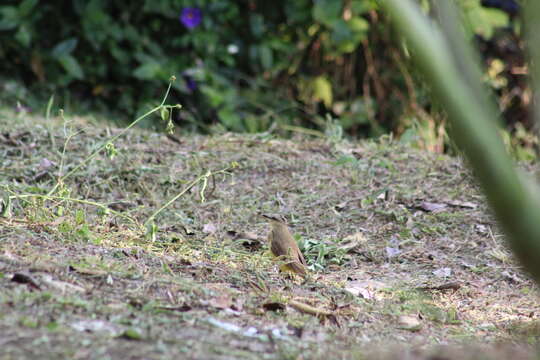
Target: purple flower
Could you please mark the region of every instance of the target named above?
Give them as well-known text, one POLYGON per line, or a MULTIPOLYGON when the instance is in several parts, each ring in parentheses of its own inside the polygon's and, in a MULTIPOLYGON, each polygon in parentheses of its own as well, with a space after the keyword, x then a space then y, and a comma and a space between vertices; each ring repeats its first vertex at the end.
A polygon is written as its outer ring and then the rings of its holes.
POLYGON ((200 9, 198 8, 192 7, 194 8, 184 8, 181 13, 180 17, 180 21, 181 21, 183 25, 189 29, 192 29, 196 27, 200 24, 202 17, 202 13, 200 9))
POLYGON ((187 89, 191 92, 194 92, 197 88, 198 87, 196 82, 193 78, 193 77, 187 74, 183 74, 183 77, 186 84, 187 89))

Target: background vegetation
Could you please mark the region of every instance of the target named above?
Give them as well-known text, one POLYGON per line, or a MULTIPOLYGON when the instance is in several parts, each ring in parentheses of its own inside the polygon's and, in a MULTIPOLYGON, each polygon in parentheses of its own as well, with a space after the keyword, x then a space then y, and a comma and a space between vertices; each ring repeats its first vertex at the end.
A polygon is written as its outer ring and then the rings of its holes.
MULTIPOLYGON (((225 130, 255 132, 265 130, 275 123, 285 130, 306 129, 325 130, 329 116, 339 120, 339 125, 350 135, 360 137, 376 136, 390 131, 403 140, 440 153, 449 149, 445 128, 445 115, 430 97, 430 92, 410 63, 406 46, 396 47, 395 34, 375 0, 308 0, 267 2, 258 0, 135 1, 122 5, 102 0, 40 3, 36 0, 7 1, 0 5, 0 46, 2 101, 14 105, 19 103, 19 110, 41 112, 52 93, 60 107, 73 112, 83 112, 87 109, 114 112, 116 119, 130 120, 156 105, 170 76, 177 76, 169 102, 184 104, 183 110, 174 113, 174 121, 185 128, 204 132, 225 130)), ((506 123, 506 140, 521 160, 535 157, 536 137, 530 132, 532 125, 527 115, 531 94, 525 80, 527 69, 524 64, 521 23, 518 17, 519 4, 512 0, 459 0, 468 35, 480 47, 484 64, 484 80, 496 95, 506 123)), ((430 12, 429 1, 422 0, 423 9, 430 12)), ((156 125, 150 120, 145 126, 156 125)))

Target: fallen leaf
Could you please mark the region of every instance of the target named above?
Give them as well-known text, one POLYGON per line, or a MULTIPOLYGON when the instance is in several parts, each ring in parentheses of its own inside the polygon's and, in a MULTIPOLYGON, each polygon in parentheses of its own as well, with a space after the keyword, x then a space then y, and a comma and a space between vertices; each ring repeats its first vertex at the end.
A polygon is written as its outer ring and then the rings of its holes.
POLYGON ((343 211, 346 207, 348 203, 348 201, 343 201, 345 202, 341 202, 341 203, 334 206, 334 209, 339 212, 343 211))
POLYGON ((387 201, 389 198, 389 191, 390 190, 386 189, 382 191, 381 191, 379 195, 377 196, 376 197, 377 200, 387 201))
POLYGON ((104 333, 111 336, 119 336, 122 332, 122 328, 115 324, 106 321, 100 320, 81 320, 70 324, 70 326, 77 331, 84 332, 100 333, 104 333))
POLYGON ((128 210, 133 208, 136 207, 136 203, 124 201, 116 201, 108 204, 107 207, 108 207, 113 210, 116 211, 120 212, 128 210))
POLYGON ((51 275, 47 274, 43 274, 41 277, 43 283, 60 291, 63 293, 75 292, 79 292, 81 293, 87 291, 82 287, 65 282, 64 281, 54 280, 51 275))
POLYGON ((515 274, 513 274, 507 271, 503 271, 501 274, 506 278, 510 280, 514 283, 518 283, 518 284, 523 282, 524 281, 515 274))
POLYGON ((436 270, 432 272, 435 276, 442 278, 443 277, 447 277, 451 276, 452 272, 451 268, 445 267, 446 268, 441 268, 436 270))
POLYGON ((187 312, 192 310, 192 308, 191 306, 187 304, 182 304, 184 305, 176 306, 162 306, 156 307, 159 309, 171 311, 183 312, 187 312))
POLYGON ((204 224, 203 228, 203 232, 209 234, 214 234, 217 230, 217 228, 215 224, 211 223, 206 223, 208 224, 204 224))
POLYGON ((223 309, 230 308, 232 304, 232 300, 230 295, 226 293, 224 293, 208 301, 208 304, 211 306, 219 309, 223 309))
POLYGON ((228 230, 225 234, 233 240, 237 241, 245 248, 251 251, 257 251, 261 249, 264 245, 264 241, 258 236, 254 233, 248 232, 237 232, 233 230, 228 230))
POLYGON ((450 282, 437 286, 431 286, 419 287, 416 289, 421 290, 434 290, 438 291, 451 290, 457 291, 461 286, 462 285, 456 282, 450 282))
POLYGON ((52 167, 57 165, 55 163, 51 161, 46 158, 42 158, 39 163, 39 169, 42 171, 48 170, 51 166, 52 167))
POLYGON ((422 326, 421 321, 415 316, 411 316, 403 315, 398 318, 398 320, 399 328, 415 332, 420 330, 422 326))
POLYGON ((262 305, 263 309, 264 309, 267 311, 275 311, 273 312, 281 311, 285 311, 286 307, 287 306, 283 303, 277 302, 270 302, 262 305))
POLYGON ((40 290, 40 287, 38 283, 33 277, 26 273, 20 272, 16 273, 12 276, 11 281, 22 284, 26 284, 31 288, 40 290))
POLYGON ((294 300, 289 300, 288 305, 300 312, 316 316, 329 316, 334 315, 333 312, 323 309, 314 307, 314 306, 294 300))
POLYGON ((221 321, 211 317, 209 317, 208 319, 207 317, 207 322, 214 326, 227 331, 234 332, 238 332, 242 329, 240 327, 234 324, 221 321))
POLYGON ((358 232, 353 234, 349 235, 344 238, 343 239, 338 247, 340 249, 350 252, 359 247, 367 242, 367 238, 360 232, 358 232))
POLYGON ((244 336, 251 337, 255 336, 258 332, 258 330, 254 327, 252 326, 247 329, 242 333, 244 336))
POLYGON ((142 340, 143 338, 143 336, 140 330, 135 328, 130 328, 126 330, 119 336, 125 339, 132 340, 142 340))
POLYGON ((246 299, 243 297, 238 297, 233 303, 231 306, 231 309, 237 311, 242 311, 243 309, 244 303, 245 305, 246 299))
POLYGON ((390 247, 386 247, 385 249, 387 257, 390 258, 394 257, 400 254, 402 252, 399 249, 390 247))
POLYGON ((227 230, 226 235, 230 237, 234 240, 240 239, 255 240, 259 241, 261 240, 259 236, 257 236, 257 234, 250 232, 238 232, 234 230, 227 230))
POLYGON ((189 235, 194 235, 195 233, 195 231, 194 231, 189 227, 183 224, 181 226, 184 230, 186 234, 186 235, 191 236, 189 235))
POLYGON ((488 233, 488 227, 486 225, 480 224, 476 224, 474 227, 477 232, 484 235, 488 233))
POLYGON ((466 208, 475 209, 477 208, 477 204, 470 202, 465 202, 454 200, 450 200, 452 201, 447 201, 447 204, 454 207, 459 207, 466 208))
POLYGON ((375 298, 375 290, 381 289, 387 286, 384 283, 376 281, 370 280, 361 281, 357 280, 355 281, 351 281, 346 284, 345 290, 355 296, 360 296, 365 299, 371 299, 375 298))
POLYGON ((370 290, 364 287, 350 286, 346 287, 345 286, 345 290, 349 292, 355 296, 359 296, 365 299, 369 300, 373 298, 374 296, 373 291, 370 290))
POLYGON ((422 210, 423 210, 427 212, 431 212, 435 213, 443 211, 447 206, 447 204, 442 203, 438 203, 423 201, 418 207, 422 210))
POLYGON ((108 272, 104 270, 93 268, 85 267, 74 265, 70 265, 69 268, 70 271, 74 271, 84 275, 99 276, 105 276, 109 273, 108 272))

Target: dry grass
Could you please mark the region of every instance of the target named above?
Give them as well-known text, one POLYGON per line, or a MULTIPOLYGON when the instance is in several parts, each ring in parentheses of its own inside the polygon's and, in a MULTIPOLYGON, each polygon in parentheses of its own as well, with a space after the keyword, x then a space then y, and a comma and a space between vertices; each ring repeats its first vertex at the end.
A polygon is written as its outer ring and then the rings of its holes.
POLYGON ((48 129, 42 119, 0 111, 0 191, 12 196, 12 215, 0 219, 0 358, 116 358, 293 359, 310 358, 401 359, 480 359, 533 358, 539 335, 538 289, 521 271, 505 244, 469 171, 459 159, 420 152, 388 140, 354 143, 298 138, 283 141, 270 135, 217 135, 209 137, 185 134, 176 137, 179 143, 164 135, 132 130, 114 144, 119 153, 111 160, 103 153, 63 182, 53 198, 43 198, 57 182, 59 171, 65 174, 117 131, 77 119, 70 130, 57 123, 48 129), (264 238, 268 227, 257 214, 262 211, 286 214, 313 269, 310 280, 284 279, 269 259, 264 238), (156 217, 153 240, 141 225, 160 207, 201 174, 225 168, 236 163, 227 173, 209 177, 205 187, 201 181, 156 217), (320 316, 301 312, 289 304, 293 300, 318 309, 320 316))

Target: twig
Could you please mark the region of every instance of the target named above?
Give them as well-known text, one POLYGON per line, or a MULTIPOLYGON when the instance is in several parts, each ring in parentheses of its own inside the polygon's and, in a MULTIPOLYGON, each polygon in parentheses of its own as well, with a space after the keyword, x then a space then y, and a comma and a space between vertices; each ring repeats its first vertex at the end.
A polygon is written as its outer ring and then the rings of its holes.
POLYGON ((288 305, 301 312, 304 313, 316 316, 329 316, 334 315, 333 312, 322 309, 317 308, 307 304, 299 302, 295 300, 288 300, 288 305))
MULTIPOLYGON (((152 214, 150 216, 143 224, 145 228, 153 221, 156 216, 178 199, 182 196, 188 191, 200 182, 203 182, 203 185, 207 183, 209 177, 214 176, 221 173, 226 173, 230 168, 235 167, 234 163, 232 166, 213 172, 209 171, 199 176, 185 187, 183 190, 172 198, 161 207, 152 214)), ((206 186, 201 189, 201 201, 204 201, 204 190, 206 186)))

